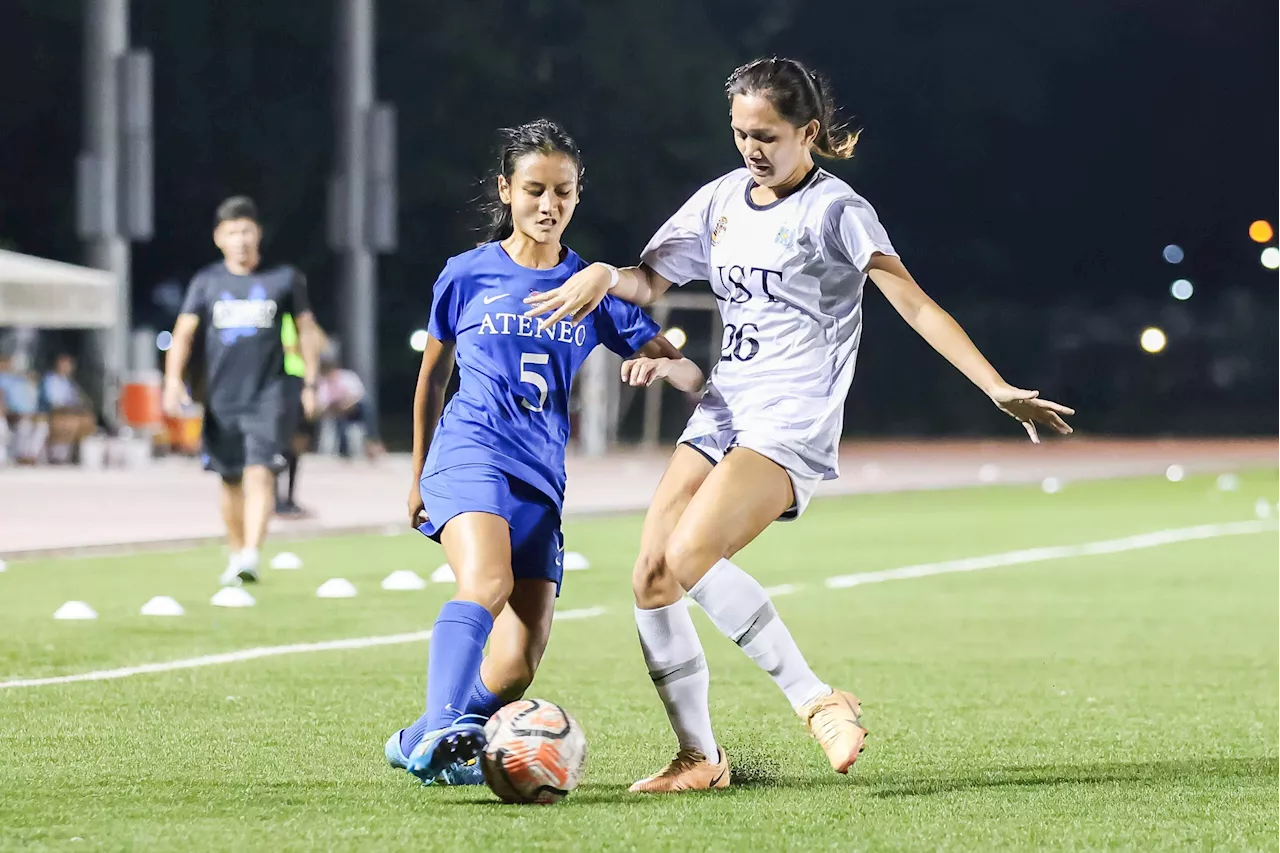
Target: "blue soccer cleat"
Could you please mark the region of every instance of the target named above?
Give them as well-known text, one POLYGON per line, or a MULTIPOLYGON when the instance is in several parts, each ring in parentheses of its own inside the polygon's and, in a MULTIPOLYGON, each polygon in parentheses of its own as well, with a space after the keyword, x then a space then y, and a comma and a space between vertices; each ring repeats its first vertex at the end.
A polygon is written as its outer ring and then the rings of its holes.
POLYGON ((467 762, 459 762, 446 766, 435 781, 437 785, 458 786, 483 785, 485 782, 478 758, 474 758, 467 762))
POLYGON ((402 729, 396 731, 389 739, 386 743, 384 749, 384 754, 388 763, 392 768, 399 769, 407 769, 409 760, 404 754, 401 745, 401 737, 404 730, 402 729))
POLYGON ((485 720, 477 715, 463 715, 449 726, 427 733, 408 758, 405 769, 428 785, 441 780, 446 784, 479 784, 475 782, 452 781, 448 778, 440 779, 446 769, 451 771, 449 776, 456 779, 469 778, 480 769, 474 762, 487 743, 483 724, 485 720))

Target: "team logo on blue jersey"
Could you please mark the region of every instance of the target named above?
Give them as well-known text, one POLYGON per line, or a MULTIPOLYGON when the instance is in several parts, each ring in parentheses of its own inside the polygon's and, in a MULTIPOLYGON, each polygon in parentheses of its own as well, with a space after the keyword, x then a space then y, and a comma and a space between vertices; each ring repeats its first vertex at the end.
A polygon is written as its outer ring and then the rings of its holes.
POLYGON ((710 238, 712 245, 717 245, 727 228, 727 217, 721 216, 718 220, 711 234, 710 238))
POLYGON ((276 301, 267 298, 266 289, 259 283, 253 283, 247 299, 239 299, 224 290, 212 307, 212 324, 218 331, 223 346, 230 346, 240 339, 255 336, 260 330, 273 328, 278 308, 276 301))
POLYGON ((775 243, 787 247, 792 247, 794 240, 794 236, 793 231, 789 227, 783 226, 778 231, 775 237, 775 243))

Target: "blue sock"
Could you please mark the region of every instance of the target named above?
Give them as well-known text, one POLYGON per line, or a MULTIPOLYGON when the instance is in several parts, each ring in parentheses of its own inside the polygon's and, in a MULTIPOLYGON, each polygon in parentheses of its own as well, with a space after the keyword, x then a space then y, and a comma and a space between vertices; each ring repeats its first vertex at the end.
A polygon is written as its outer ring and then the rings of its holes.
POLYGON ((401 749, 408 755, 426 733, 448 726, 465 711, 474 682, 478 681, 484 646, 493 627, 493 618, 486 609, 477 603, 466 601, 449 601, 442 607, 434 626, 430 643, 426 713, 401 735, 401 749))
POLYGON ((477 675, 467 702, 465 713, 479 715, 487 718, 492 716, 507 703, 504 700, 492 693, 486 686, 481 677, 477 675))

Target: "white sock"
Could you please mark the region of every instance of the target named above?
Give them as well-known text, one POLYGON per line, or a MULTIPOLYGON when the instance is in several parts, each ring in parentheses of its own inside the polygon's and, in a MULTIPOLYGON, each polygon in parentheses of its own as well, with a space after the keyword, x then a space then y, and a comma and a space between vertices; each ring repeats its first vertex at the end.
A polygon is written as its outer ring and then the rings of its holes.
POLYGON ((813 673, 763 587, 753 578, 730 561, 721 559, 688 593, 700 605, 719 630, 740 646, 747 655, 772 677, 796 710, 831 692, 831 688, 813 673))
POLYGON ((240 564, 241 568, 248 568, 256 570, 258 568, 260 556, 258 549, 246 547, 240 551, 239 556, 240 564))
POLYGON ((662 701, 681 748, 697 749, 713 761, 719 756, 709 714, 709 676, 701 643, 689 612, 687 600, 681 599, 674 604, 653 610, 634 609, 642 649, 649 674, 662 701))

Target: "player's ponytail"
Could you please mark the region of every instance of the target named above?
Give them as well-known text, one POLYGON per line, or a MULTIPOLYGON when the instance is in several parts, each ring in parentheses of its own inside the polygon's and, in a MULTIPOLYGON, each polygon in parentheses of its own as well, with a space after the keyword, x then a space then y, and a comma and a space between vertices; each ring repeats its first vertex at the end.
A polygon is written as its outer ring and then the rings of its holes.
POLYGON ((500 145, 498 169, 486 180, 484 201, 482 208, 489 220, 484 229, 485 241, 500 241, 512 235, 514 227, 510 205, 504 203, 498 195, 497 178, 501 174, 509 183, 513 178, 517 163, 525 155, 537 153, 545 154, 560 153, 569 157, 577 166, 579 190, 582 186, 584 171, 581 154, 575 142, 560 125, 547 119, 538 119, 513 128, 504 128, 499 131, 500 145))
POLYGON ((819 155, 834 159, 852 158, 860 131, 851 131, 837 119, 834 99, 829 82, 818 72, 809 70, 799 61, 787 58, 772 57, 759 59, 735 69, 726 82, 726 93, 730 101, 737 95, 759 94, 767 98, 780 115, 795 127, 801 127, 816 119, 820 128, 812 146, 819 155))

